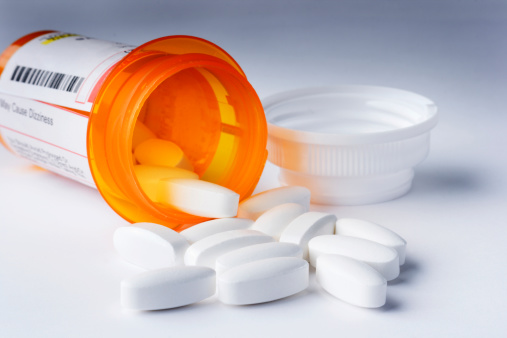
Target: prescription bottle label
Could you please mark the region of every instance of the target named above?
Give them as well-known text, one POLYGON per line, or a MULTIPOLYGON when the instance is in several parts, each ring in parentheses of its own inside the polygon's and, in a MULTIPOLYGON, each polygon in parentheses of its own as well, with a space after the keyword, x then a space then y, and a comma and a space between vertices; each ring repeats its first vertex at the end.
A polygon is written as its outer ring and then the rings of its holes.
POLYGON ((34 100, 0 93, 0 138, 10 150, 42 167, 90 186, 95 187, 88 163, 86 144, 86 137, 88 121, 88 117, 72 111, 34 100))
POLYGON ((114 42, 99 40, 79 35, 60 32, 52 32, 35 38, 22 46, 9 60, 0 78, 0 92, 42 101, 66 107, 87 111, 91 111, 93 101, 101 83, 115 64, 134 48, 134 46, 114 42))
POLYGON ((87 136, 88 114, 91 110, 94 99, 103 81, 115 64, 134 48, 134 46, 89 38, 81 35, 58 32, 53 32, 39 36, 24 44, 10 57, 0 77, 0 139, 10 150, 42 167, 93 187, 95 186, 88 163, 86 143, 87 136))

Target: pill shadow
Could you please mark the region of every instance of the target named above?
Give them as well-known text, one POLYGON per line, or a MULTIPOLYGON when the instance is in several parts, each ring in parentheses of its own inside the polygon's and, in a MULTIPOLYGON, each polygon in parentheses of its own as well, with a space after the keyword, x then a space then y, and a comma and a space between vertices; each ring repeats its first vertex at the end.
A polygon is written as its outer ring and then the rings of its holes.
POLYGON ((374 311, 383 312, 391 312, 399 310, 402 308, 402 304, 398 301, 395 299, 394 299, 388 295, 386 301, 386 303, 381 307, 373 309, 374 311))
POLYGON ((450 195, 458 195, 474 193, 485 189, 484 178, 480 172, 469 168, 455 167, 437 167, 431 168, 425 167, 423 168, 417 168, 415 172, 412 188, 409 194, 415 194, 419 195, 424 194, 428 194, 435 195, 435 193, 450 195))
POLYGON ((197 309, 204 309, 211 306, 214 307, 216 306, 217 300, 212 297, 211 298, 195 303, 178 307, 166 309, 154 310, 135 310, 125 309, 123 310, 131 314, 143 316, 161 316, 170 313, 185 313, 187 312, 195 314, 197 309))
POLYGON ((358 306, 344 301, 336 298, 327 292, 323 292, 320 296, 325 298, 329 300, 331 307, 340 311, 356 311, 366 313, 373 311, 374 312, 393 312, 402 309, 403 304, 394 298, 389 294, 389 286, 388 288, 387 295, 385 304, 380 307, 374 307, 374 308, 358 306))
POLYGON ((404 264, 400 267, 400 275, 395 279, 388 282, 388 286, 392 286, 400 284, 406 284, 411 282, 420 272, 420 264, 415 261, 408 259, 406 259, 404 264))
POLYGON ((288 304, 300 302, 304 300, 311 292, 308 288, 291 296, 283 298, 261 303, 244 305, 232 305, 222 304, 226 306, 231 306, 235 308, 240 310, 244 309, 246 310, 254 308, 266 308, 276 306, 287 306, 288 304))

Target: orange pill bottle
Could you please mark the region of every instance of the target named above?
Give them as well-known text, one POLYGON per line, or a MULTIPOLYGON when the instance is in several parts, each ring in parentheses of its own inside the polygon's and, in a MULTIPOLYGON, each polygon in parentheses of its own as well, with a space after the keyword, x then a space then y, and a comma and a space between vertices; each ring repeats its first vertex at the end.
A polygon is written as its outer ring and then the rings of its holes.
POLYGON ((138 47, 54 31, 39 31, 20 38, 7 48, 0 56, 0 142, 13 153, 28 159, 36 165, 96 188, 113 210, 130 222, 153 222, 172 227, 183 224, 191 224, 207 220, 153 202, 144 194, 133 172, 132 140, 135 123, 140 121, 150 128, 158 138, 169 140, 179 145, 187 156, 201 179, 221 185, 235 191, 244 199, 252 193, 261 175, 266 160, 267 125, 260 100, 237 63, 221 48, 203 39, 187 36, 168 36, 148 42, 138 47))

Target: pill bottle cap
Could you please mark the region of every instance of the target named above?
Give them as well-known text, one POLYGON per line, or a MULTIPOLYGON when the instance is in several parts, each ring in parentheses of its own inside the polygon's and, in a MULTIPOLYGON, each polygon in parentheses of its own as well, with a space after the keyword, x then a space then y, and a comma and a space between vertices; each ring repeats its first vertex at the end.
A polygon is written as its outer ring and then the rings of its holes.
POLYGON ((303 185, 311 190, 313 204, 357 205, 376 203, 391 200, 404 194, 410 189, 414 173, 413 167, 424 159, 429 152, 430 130, 437 124, 437 109, 434 103, 421 95, 399 89, 370 86, 335 86, 294 90, 274 95, 262 100, 268 124, 268 160, 280 167, 279 181, 284 185, 303 185))

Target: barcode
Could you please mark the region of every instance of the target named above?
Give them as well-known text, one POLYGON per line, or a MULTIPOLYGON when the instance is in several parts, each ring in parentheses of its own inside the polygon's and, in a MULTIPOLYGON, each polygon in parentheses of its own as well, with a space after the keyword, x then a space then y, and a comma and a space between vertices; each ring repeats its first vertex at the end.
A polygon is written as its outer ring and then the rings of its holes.
POLYGON ((85 79, 82 77, 66 74, 56 72, 17 65, 11 77, 11 81, 29 84, 69 92, 76 93, 85 79))

